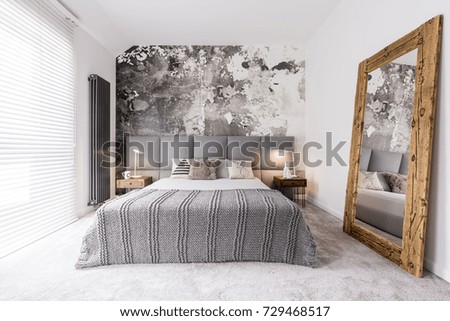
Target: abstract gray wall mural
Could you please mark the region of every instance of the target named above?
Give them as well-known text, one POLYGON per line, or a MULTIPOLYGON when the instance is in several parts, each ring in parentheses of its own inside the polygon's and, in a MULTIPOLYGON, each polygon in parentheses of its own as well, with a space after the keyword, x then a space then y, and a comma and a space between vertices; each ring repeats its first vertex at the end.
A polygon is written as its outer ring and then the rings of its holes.
POLYGON ((124 132, 134 135, 182 134, 211 135, 295 135, 299 144, 303 142, 304 132, 305 86, 305 67, 303 50, 290 46, 136 46, 117 57, 117 139, 121 139, 124 132))
POLYGON ((369 75, 364 122, 364 129, 363 146, 372 149, 404 153, 409 151, 412 115, 414 98, 415 80, 415 75, 416 67, 410 65, 393 63, 389 63, 373 71, 369 75))

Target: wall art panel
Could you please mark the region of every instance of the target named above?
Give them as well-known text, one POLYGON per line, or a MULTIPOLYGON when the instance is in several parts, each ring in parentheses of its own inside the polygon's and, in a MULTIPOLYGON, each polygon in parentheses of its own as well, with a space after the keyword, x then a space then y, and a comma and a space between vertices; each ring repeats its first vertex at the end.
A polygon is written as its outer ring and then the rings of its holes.
POLYGON ((303 50, 290 46, 151 46, 134 46, 117 57, 117 133, 119 141, 123 134, 144 135, 194 134, 199 135, 294 135, 300 144, 304 138, 305 86, 305 66, 303 50))
POLYGON ((379 150, 404 153, 409 151, 409 147, 415 86, 415 79, 416 67, 410 65, 394 63, 389 63, 373 71, 369 74, 369 78, 366 101, 364 134, 363 141, 364 146, 372 149, 379 150))

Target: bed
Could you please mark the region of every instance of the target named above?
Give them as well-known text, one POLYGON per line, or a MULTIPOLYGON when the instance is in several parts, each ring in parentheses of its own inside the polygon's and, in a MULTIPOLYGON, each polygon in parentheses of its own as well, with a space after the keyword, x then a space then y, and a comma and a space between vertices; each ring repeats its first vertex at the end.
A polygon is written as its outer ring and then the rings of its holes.
MULTIPOLYGON (((405 203, 405 194, 388 191, 367 189, 365 188, 358 188, 356 207, 356 218, 367 224, 402 239, 403 224, 405 203)), ((408 153, 399 153, 387 151, 380 151, 364 147, 363 146, 361 154, 360 169, 365 172, 377 172, 383 174, 398 174, 407 175, 409 155, 408 153)))
POLYGON ((289 263, 311 267, 316 266, 316 245, 299 206, 261 181, 261 167, 254 166, 260 174, 250 179, 237 179, 221 178, 214 180, 194 180, 167 177, 167 168, 160 167, 157 175, 160 179, 144 189, 132 191, 101 206, 96 212, 95 220, 83 239, 79 258, 76 269, 115 264, 222 262, 236 262, 251 261, 289 263))
POLYGON ((366 223, 397 237, 402 238, 403 222, 405 202, 405 195, 390 192, 365 189, 358 189, 356 210, 357 218, 366 223))

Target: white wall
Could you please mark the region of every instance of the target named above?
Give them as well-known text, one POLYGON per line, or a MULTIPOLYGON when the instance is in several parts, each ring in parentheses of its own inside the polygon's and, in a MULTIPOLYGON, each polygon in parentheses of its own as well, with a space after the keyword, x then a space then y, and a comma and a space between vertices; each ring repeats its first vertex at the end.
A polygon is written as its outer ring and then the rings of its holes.
POLYGON ((111 137, 115 137, 115 57, 110 53, 95 40, 82 28, 78 27, 75 31, 76 65, 76 76, 77 96, 76 100, 77 108, 77 154, 76 158, 77 168, 77 215, 82 216, 90 210, 87 205, 89 198, 89 95, 88 78, 90 74, 97 74, 111 83, 111 137))
MULTIPOLYGON (((450 2, 445 0, 426 1, 420 0, 381 0, 375 1, 343 0, 333 12, 306 46, 306 100, 307 104, 306 119, 306 141, 317 141, 324 144, 326 131, 332 132, 335 141, 342 140, 348 141, 341 154, 348 163, 358 63, 436 15, 444 14, 444 24, 440 86, 437 113, 432 171, 426 254, 426 268, 450 282, 450 218, 448 213, 450 205, 450 174, 449 170, 450 156, 448 149, 450 137, 449 114, 446 102, 450 100, 450 91, 445 89, 449 87, 450 77, 450 24, 445 22, 450 16, 450 2)), ((308 198, 342 220, 344 212, 345 193, 348 168, 335 164, 330 167, 323 166, 307 169, 307 176, 309 180, 308 198)), ((315 157, 324 155, 324 151, 311 154, 315 157)))

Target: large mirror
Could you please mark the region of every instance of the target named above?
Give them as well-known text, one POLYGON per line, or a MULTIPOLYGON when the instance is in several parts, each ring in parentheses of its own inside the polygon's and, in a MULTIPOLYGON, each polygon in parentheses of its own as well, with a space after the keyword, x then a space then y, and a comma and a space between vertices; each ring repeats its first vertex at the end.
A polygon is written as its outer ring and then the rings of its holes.
POLYGON ((401 246, 407 183, 409 152, 414 104, 416 66, 417 62, 417 48, 396 59, 368 73, 362 142, 360 153, 356 207, 355 222, 390 240, 397 245, 401 246))
POLYGON ((418 277, 422 277, 424 254, 431 156, 435 113, 442 24, 442 16, 437 16, 402 38, 360 63, 356 97, 349 171, 344 222, 344 231, 397 264, 410 273, 418 277))

